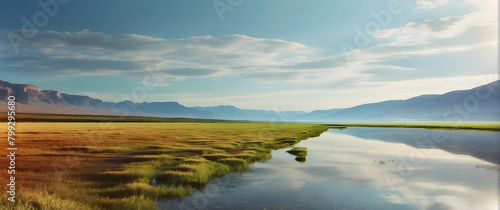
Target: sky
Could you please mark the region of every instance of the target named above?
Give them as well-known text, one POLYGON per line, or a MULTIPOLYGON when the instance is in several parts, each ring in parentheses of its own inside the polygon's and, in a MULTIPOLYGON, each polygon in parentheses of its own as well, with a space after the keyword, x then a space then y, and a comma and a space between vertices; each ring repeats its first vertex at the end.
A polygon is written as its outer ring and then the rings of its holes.
POLYGON ((498 79, 498 0, 371 0, 349 1, 323 0, 187 0, 179 1, 85 0, 5 0, 0 3, 0 79, 13 83, 32 84, 44 89, 57 90, 64 93, 86 95, 106 101, 131 100, 135 102, 175 101, 187 106, 204 106, 233 105, 240 108, 282 111, 307 111, 349 107, 386 100, 405 99, 424 94, 440 94, 454 90, 469 89, 498 79))

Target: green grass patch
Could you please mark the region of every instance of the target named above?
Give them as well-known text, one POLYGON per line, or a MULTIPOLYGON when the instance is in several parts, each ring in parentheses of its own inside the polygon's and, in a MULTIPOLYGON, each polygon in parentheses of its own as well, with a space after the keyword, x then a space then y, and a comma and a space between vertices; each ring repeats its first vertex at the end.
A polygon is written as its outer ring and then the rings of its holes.
POLYGON ((16 202, 14 203, 8 200, 5 194, 0 196, 0 209, 11 210, 65 210, 69 209, 82 210, 86 210, 97 209, 97 205, 93 205, 85 202, 76 201, 71 198, 64 198, 50 193, 45 190, 39 190, 35 191, 24 191, 20 194, 16 196, 16 202))
POLYGON ((100 192, 101 196, 112 198, 126 198, 136 196, 140 196, 150 198, 180 198, 186 195, 190 195, 193 193, 193 189, 190 187, 180 185, 178 186, 169 186, 169 187, 162 185, 158 185, 156 186, 144 183, 138 182, 130 183, 106 189, 100 192))
POLYGON ((248 163, 244 159, 236 158, 223 158, 225 159, 220 159, 218 162, 222 163, 229 166, 231 170, 236 171, 243 171, 247 169, 248 167, 248 163))
POLYGON ((183 185, 200 187, 206 185, 211 178, 224 175, 230 171, 230 169, 227 165, 207 160, 196 164, 184 164, 179 166, 182 168, 174 168, 166 170, 156 175, 156 179, 159 184, 165 184, 171 186, 176 186, 183 185))
POLYGON ((136 196, 138 195, 134 195, 134 196, 123 199, 119 201, 117 205, 116 205, 118 209, 129 210, 154 210, 155 208, 155 200, 154 198, 150 198, 142 195, 136 196))
POLYGON ((286 151, 289 153, 296 156, 295 160, 299 162, 305 162, 306 160, 307 152, 307 148, 303 147, 295 147, 290 150, 286 151))
POLYGON ((214 154, 206 154, 199 156, 201 157, 211 161, 218 161, 218 160, 231 157, 232 156, 227 154, 221 153, 216 153, 214 154))

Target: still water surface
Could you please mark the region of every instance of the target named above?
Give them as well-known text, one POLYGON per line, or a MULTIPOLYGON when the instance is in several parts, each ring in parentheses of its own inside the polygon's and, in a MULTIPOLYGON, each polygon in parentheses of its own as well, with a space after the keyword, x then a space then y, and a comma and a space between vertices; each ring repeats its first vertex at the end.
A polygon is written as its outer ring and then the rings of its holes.
POLYGON ((500 133, 461 131, 447 131, 416 129, 384 128, 350 128, 343 130, 332 129, 318 137, 303 141, 296 145, 309 148, 306 163, 295 162, 294 157, 287 153, 287 149, 272 151, 273 158, 265 162, 258 162, 250 166, 248 171, 240 174, 232 174, 212 180, 205 189, 181 200, 157 200, 157 209, 498 209, 499 201, 499 159, 500 133))

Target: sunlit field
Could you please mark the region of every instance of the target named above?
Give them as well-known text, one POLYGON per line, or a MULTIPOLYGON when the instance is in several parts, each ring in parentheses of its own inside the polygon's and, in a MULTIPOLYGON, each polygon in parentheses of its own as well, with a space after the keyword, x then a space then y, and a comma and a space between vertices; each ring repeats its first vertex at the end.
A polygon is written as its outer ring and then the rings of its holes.
MULTIPOLYGON (((273 149, 290 148, 290 153, 296 155, 298 161, 305 161, 307 152, 306 148, 292 148, 299 141, 312 137, 318 136, 329 128, 362 127, 403 127, 449 129, 498 130, 500 123, 420 123, 322 124, 235 122, 208 120, 184 119, 171 119, 131 117, 127 118, 95 116, 20 115, 16 127, 16 198, 17 203, 8 202, 6 194, 2 195, 0 209, 154 209, 156 199, 177 199, 203 189, 212 178, 219 177, 229 173, 237 173, 245 171, 252 162, 268 160, 273 149)), ((9 163, 7 158, 2 158, 0 163, 2 168, 7 168, 9 163)), ((2 183, 8 183, 8 176, 1 176, 2 183)), ((8 136, 5 130, 1 135, 4 139, 8 136)), ((2 150, 2 155, 6 155, 7 150, 2 150)), ((2 190, 6 190, 6 185, 2 185, 2 190)))
MULTIPOLYGON (((1 202, 0 208, 7 209, 153 209, 157 198, 179 198, 185 195, 189 195, 205 186, 211 178, 234 172, 243 172, 249 163, 270 159, 270 150, 289 147, 302 140, 319 135, 328 129, 326 125, 282 123, 214 122, 210 121, 204 122, 19 122, 16 126, 16 145, 18 149, 16 153, 16 202, 13 206, 4 193, 1 202)), ((9 163, 6 158, 1 158, 1 168, 7 168, 9 163)), ((8 176, 1 176, 1 183, 7 183, 8 176)), ((7 134, 4 130, 0 135, 5 139, 7 134)), ((2 156, 7 152, 2 149, 2 156)), ((2 191, 7 187, 2 184, 2 191)))

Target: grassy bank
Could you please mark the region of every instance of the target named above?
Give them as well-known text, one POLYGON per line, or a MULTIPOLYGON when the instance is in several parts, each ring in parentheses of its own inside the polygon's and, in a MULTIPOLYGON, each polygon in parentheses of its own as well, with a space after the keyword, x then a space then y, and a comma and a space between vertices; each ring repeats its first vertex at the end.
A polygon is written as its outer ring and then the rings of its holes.
MULTIPOLYGON (((16 126, 16 145, 19 149, 16 168, 16 179, 17 201, 15 205, 8 201, 5 193, 0 198, 0 209, 153 209, 156 198, 177 198, 188 195, 205 186, 211 178, 234 172, 244 171, 250 163, 270 158, 270 150, 290 147, 302 140, 319 135, 328 129, 328 126, 311 124, 257 123, 211 121, 181 122, 163 122, 141 121, 141 123, 105 121, 95 117, 89 117, 97 122, 25 122, 18 120, 16 126)), ((8 163, 6 158, 1 158, 0 163, 5 169, 8 163)), ((0 175, 2 183, 7 183, 8 176, 0 175)), ((4 130, 0 136, 5 139, 7 134, 4 130)), ((0 188, 5 192, 5 184, 0 188)))
POLYGON ((341 128, 344 127, 380 127, 403 128, 418 128, 435 129, 458 130, 485 131, 489 131, 496 132, 500 131, 500 122, 459 122, 461 123, 453 122, 407 122, 409 123, 401 122, 395 123, 343 123, 325 124, 331 127, 341 128))

